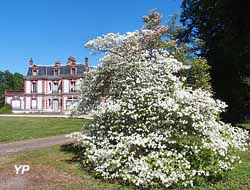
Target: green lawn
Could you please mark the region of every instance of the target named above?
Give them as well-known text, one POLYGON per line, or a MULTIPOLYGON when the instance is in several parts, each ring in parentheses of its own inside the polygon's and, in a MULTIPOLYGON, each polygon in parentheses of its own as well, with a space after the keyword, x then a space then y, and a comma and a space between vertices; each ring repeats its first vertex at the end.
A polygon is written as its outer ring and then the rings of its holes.
POLYGON ((235 169, 229 172, 228 171, 228 176, 224 179, 214 184, 206 184, 202 186, 188 189, 189 190, 249 190, 250 188, 250 151, 245 151, 247 152, 242 152, 241 155, 242 163, 238 164, 235 168, 235 169))
POLYGON ((63 134, 65 134, 76 131, 80 131, 83 125, 90 121, 88 120, 78 119, 56 118, 29 118, 9 117, 0 117, 0 142, 6 142, 22 140, 29 139, 45 137, 63 134))
POLYGON ((250 123, 241 123, 243 124, 238 124, 238 126, 242 127, 242 128, 250 130, 250 123))
MULTIPOLYGON (((61 146, 55 146, 48 148, 26 152, 3 155, 5 156, 0 159, 0 176, 8 175, 4 178, 10 178, 15 175, 13 169, 14 164, 29 164, 31 169, 28 175, 28 187, 32 189, 41 189, 46 190, 50 189, 75 190, 130 190, 135 189, 114 183, 105 182, 90 175, 80 167, 79 161, 79 157, 73 150, 71 146, 61 146), (36 178, 39 174, 39 180, 36 178)), ((250 151, 241 153, 242 159, 242 163, 236 166, 235 170, 229 172, 227 178, 214 184, 208 184, 198 187, 189 188, 185 190, 249 190, 250 184, 250 151)))
MULTIPOLYGON (((61 146, 58 145, 53 147, 24 152, 0 155, 0 188, 2 179, 4 181, 15 176, 14 165, 23 164, 29 164, 31 168, 26 182, 29 189, 40 189, 47 190, 51 189, 80 190, 130 190, 135 189, 126 186, 120 185, 114 182, 106 182, 95 178, 82 168, 80 166, 78 153, 70 146, 65 145, 61 146)), ((81 130, 82 126, 91 121, 87 120, 77 119, 50 118, 0 118, 0 142, 14 141, 19 140, 36 138, 70 133, 71 132, 81 130)), ((235 170, 228 172, 228 175, 222 180, 213 184, 205 184, 201 186, 184 189, 187 190, 250 190, 250 151, 241 152, 242 163, 236 166, 235 170)), ((244 124, 244 127, 248 128, 249 124, 244 124)))
MULTIPOLYGON (((104 182, 100 179, 96 179, 92 176, 83 171, 78 161, 78 156, 71 150, 73 150, 71 145, 69 149, 67 146, 61 146, 57 145, 52 147, 35 150, 27 152, 23 152, 0 155, 0 188, 2 183, 6 183, 10 178, 10 180, 17 177, 15 173, 14 165, 24 164, 28 164, 30 167, 30 171, 23 175, 18 177, 22 178, 25 182, 23 189, 46 190, 58 189, 63 190, 128 190, 128 187, 124 187, 116 183, 110 183, 104 182)), ((12 186, 13 189, 17 189, 20 184, 16 184, 17 187, 12 186)))

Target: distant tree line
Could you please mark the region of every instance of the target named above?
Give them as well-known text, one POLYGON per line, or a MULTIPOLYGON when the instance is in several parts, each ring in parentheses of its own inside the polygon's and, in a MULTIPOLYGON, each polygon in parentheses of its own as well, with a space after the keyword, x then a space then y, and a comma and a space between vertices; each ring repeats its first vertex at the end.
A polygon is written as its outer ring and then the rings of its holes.
POLYGON ((5 98, 4 97, 4 93, 6 89, 18 90, 23 89, 23 75, 19 73, 12 73, 8 71, 0 71, 0 107, 4 105, 5 98))

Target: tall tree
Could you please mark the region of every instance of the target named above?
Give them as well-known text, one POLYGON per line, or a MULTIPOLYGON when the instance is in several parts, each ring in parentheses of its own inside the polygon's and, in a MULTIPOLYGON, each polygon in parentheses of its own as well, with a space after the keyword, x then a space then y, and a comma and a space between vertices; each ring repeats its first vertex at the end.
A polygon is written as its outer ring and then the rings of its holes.
POLYGON ((199 51, 195 52, 206 57, 211 68, 212 85, 217 97, 225 101, 229 106, 228 111, 223 116, 224 119, 231 122, 237 122, 249 118, 250 112, 250 85, 249 81, 250 75, 250 66, 249 62, 250 58, 250 23, 248 19, 250 18, 250 1, 218 0, 183 0, 182 7, 181 21, 185 27, 182 38, 186 43, 197 39, 204 41, 204 46, 200 46, 199 51))

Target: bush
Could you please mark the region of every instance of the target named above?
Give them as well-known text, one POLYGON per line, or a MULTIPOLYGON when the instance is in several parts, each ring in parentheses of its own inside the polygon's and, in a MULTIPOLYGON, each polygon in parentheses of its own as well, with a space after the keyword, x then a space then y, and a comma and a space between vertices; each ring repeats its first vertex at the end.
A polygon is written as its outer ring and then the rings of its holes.
POLYGON ((12 109, 10 105, 8 104, 6 104, 0 108, 0 114, 11 114, 12 113, 12 109))
POLYGON ((98 175, 106 179, 123 181, 141 188, 166 188, 174 186, 187 186, 199 183, 203 180, 209 180, 221 177, 225 171, 229 171, 239 159, 237 151, 246 150, 248 137, 247 132, 241 129, 233 127, 220 121, 218 115, 226 109, 226 103, 213 99, 210 92, 200 89, 193 89, 185 85, 185 78, 180 75, 181 71, 188 68, 176 60, 164 49, 147 49, 144 38, 151 42, 151 38, 154 38, 154 31, 143 30, 139 32, 131 32, 124 35, 108 34, 87 43, 88 47, 98 51, 106 51, 106 56, 102 59, 102 63, 96 71, 91 72, 91 77, 87 77, 81 87, 82 99, 79 103, 79 110, 88 109, 90 104, 98 103, 97 97, 106 92, 103 100, 95 112, 95 117, 89 134, 77 133, 70 134, 71 138, 76 138, 82 147, 83 163, 98 175))

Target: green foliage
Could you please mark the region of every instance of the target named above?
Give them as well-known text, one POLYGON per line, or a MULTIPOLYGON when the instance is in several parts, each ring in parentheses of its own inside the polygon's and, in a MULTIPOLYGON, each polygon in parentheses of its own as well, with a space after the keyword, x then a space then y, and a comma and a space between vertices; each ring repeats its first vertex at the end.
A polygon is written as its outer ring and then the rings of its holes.
POLYGON ((12 109, 10 105, 6 104, 0 108, 0 114, 11 114, 12 113, 12 109))
POLYGON ((23 89, 23 75, 19 73, 14 73, 14 74, 8 71, 3 71, 5 72, 0 71, 0 107, 4 105, 4 93, 6 89, 18 90, 23 89))
POLYGON ((238 122, 249 118, 250 114, 250 103, 249 99, 250 93, 250 84, 245 82, 250 78, 250 68, 249 64, 250 56, 250 32, 246 32, 250 30, 250 24, 248 20, 250 16, 250 1, 220 0, 222 1, 212 0, 183 0, 182 7, 181 22, 185 25, 185 30, 182 34, 182 41, 189 43, 196 41, 203 42, 198 44, 196 53, 206 58, 211 68, 212 87, 215 92, 216 97, 225 101, 229 105, 228 112, 223 116, 224 120, 232 122, 238 122))
POLYGON ((210 67, 207 63, 205 59, 197 57, 195 53, 198 48, 203 45, 202 41, 197 39, 192 40, 192 43, 186 43, 179 39, 185 30, 181 24, 177 24, 178 15, 174 14, 167 19, 167 25, 165 26, 161 24, 162 15, 160 15, 156 10, 152 10, 148 16, 143 16, 144 24, 144 28, 148 29, 152 29, 165 28, 165 31, 161 33, 157 32, 162 35, 160 36, 159 41, 160 39, 159 48, 163 48, 167 50, 179 61, 185 64, 190 66, 189 70, 183 72, 187 79, 187 86, 193 87, 194 89, 201 88, 205 90, 211 91, 211 86, 210 67))
POLYGON ((211 91, 211 86, 210 82, 211 78, 209 74, 210 66, 207 64, 205 59, 192 59, 191 66, 191 67, 187 72, 187 85, 189 85, 195 89, 196 88, 201 88, 205 90, 211 91))
POLYGON ((151 30, 161 25, 161 21, 162 15, 161 15, 155 10, 151 10, 150 14, 147 16, 145 16, 144 15, 143 20, 145 24, 144 28, 147 29, 151 30))
POLYGON ((23 89, 23 75, 19 73, 15 73, 13 74, 12 75, 12 84, 13 82, 12 87, 14 89, 23 89))

